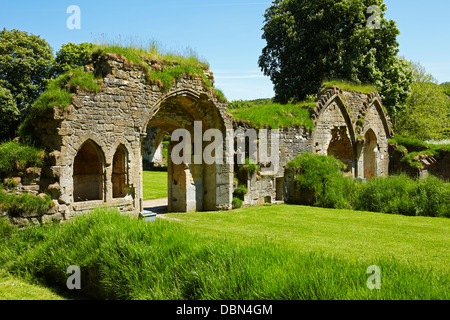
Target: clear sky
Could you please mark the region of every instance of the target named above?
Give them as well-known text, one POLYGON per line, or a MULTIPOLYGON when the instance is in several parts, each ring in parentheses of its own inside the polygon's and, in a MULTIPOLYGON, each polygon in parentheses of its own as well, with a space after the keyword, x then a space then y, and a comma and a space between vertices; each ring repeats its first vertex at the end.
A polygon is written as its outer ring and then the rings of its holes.
MULTIPOLYGON (((12 1, 0 0, 0 28, 24 30, 40 36, 48 41, 56 52, 64 43, 94 42, 103 39, 134 39, 140 42, 157 41, 165 50, 182 52, 187 48, 191 48, 202 58, 208 61, 215 76, 216 87, 222 89, 229 100, 265 98, 274 96, 272 85, 269 79, 263 75, 258 66, 258 59, 265 44, 261 38, 264 12, 271 4, 271 0, 132 0, 125 1, 107 0, 22 0, 12 1), (69 5, 78 5, 81 10, 81 30, 68 30, 66 22, 71 15, 66 12, 69 5)), ((398 39, 400 43, 400 54, 407 59, 420 63, 441 82, 450 81, 450 0, 384 0, 388 7, 387 17, 396 21, 401 33, 398 39)))

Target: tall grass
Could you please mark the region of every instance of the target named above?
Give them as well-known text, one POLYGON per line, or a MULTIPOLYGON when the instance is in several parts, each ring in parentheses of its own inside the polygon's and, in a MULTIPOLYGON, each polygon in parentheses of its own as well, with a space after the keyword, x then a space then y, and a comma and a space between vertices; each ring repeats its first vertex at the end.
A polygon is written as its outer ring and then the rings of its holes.
POLYGON ((129 60, 136 63, 140 63, 144 60, 161 60, 175 64, 188 65, 205 69, 209 69, 209 63, 204 59, 200 58, 196 52, 190 48, 168 50, 163 48, 161 44, 154 40, 142 39, 134 37, 125 37, 117 36, 113 39, 104 36, 95 40, 95 50, 99 49, 105 53, 114 53, 123 55, 129 60))
POLYGON ((429 176, 425 179, 413 179, 405 175, 385 177, 379 177, 368 180, 364 183, 343 176, 340 171, 344 168, 342 163, 331 156, 324 156, 308 153, 304 153, 288 163, 286 168, 296 171, 296 182, 300 192, 312 191, 315 197, 312 204, 316 206, 330 208, 351 208, 355 210, 407 215, 412 216, 450 217, 450 184, 443 181, 433 176, 429 176))
POLYGON ((315 106, 315 102, 309 102, 294 104, 280 104, 271 102, 266 104, 241 104, 241 108, 236 107, 228 110, 235 119, 240 120, 249 121, 254 126, 258 128, 269 127, 273 129, 283 128, 283 127, 287 128, 293 126, 298 126, 303 127, 308 130, 314 130, 314 124, 310 117, 308 107, 314 104, 315 106))
POLYGON ((333 80, 327 80, 322 83, 322 88, 326 88, 332 86, 338 86, 341 90, 352 91, 360 92, 364 93, 369 94, 373 92, 377 92, 377 90, 375 86, 368 84, 362 84, 352 83, 347 81, 333 80))
POLYGON ((81 294, 85 297, 100 299, 311 299, 447 299, 448 276, 440 272, 406 265, 394 260, 381 259, 375 262, 384 270, 383 290, 368 290, 366 283, 367 278, 366 265, 351 262, 317 252, 313 253, 294 252, 266 241, 245 245, 224 240, 205 237, 189 231, 181 223, 159 220, 149 223, 127 217, 113 210, 98 209, 94 213, 76 218, 64 224, 28 228, 19 230, 2 239, 0 247, 3 253, 0 260, 6 270, 16 275, 34 281, 38 279, 66 291, 67 266, 78 265, 81 270, 81 294))

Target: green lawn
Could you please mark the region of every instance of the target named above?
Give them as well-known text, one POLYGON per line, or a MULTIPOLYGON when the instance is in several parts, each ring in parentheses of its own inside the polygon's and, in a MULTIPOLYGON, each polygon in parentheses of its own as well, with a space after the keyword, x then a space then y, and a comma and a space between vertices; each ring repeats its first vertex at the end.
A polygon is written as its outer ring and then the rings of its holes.
POLYGON ((64 300, 65 298, 55 293, 51 290, 45 287, 38 285, 29 283, 19 278, 13 276, 4 271, 0 270, 0 300, 64 300))
POLYGON ((168 217, 182 220, 189 229, 208 237, 223 238, 240 244, 245 243, 250 244, 255 242, 266 241, 276 244, 284 248, 292 249, 302 253, 309 252, 321 252, 326 255, 341 257, 351 262, 362 262, 370 265, 381 259, 389 259, 393 258, 403 263, 432 267, 446 272, 450 272, 450 219, 442 218, 412 217, 397 215, 346 210, 340 210, 291 205, 273 205, 239 209, 228 212, 209 212, 184 214, 180 213, 170 213, 168 217))
POLYGON ((67 266, 74 264, 80 266, 82 273, 82 291, 78 293, 84 298, 102 299, 211 300, 319 299, 358 300, 363 299, 428 300, 449 298, 450 274, 449 270, 450 220, 442 218, 416 217, 287 205, 266 205, 224 212, 172 213, 165 215, 150 223, 123 215, 112 209, 99 208, 94 213, 79 216, 67 223, 20 229, 8 226, 6 222, 0 223, 0 264, 8 274, 0 276, 0 280, 8 290, 0 299, 20 298, 41 299, 38 293, 43 287, 29 287, 26 283, 49 281, 72 298, 66 287, 67 266), (368 290, 366 283, 368 277, 367 268, 373 264, 381 268, 381 290, 368 290), (17 281, 21 285, 11 286, 12 281, 17 281))
POLYGON ((149 200, 163 198, 167 198, 167 172, 149 171, 143 171, 143 200, 149 200))

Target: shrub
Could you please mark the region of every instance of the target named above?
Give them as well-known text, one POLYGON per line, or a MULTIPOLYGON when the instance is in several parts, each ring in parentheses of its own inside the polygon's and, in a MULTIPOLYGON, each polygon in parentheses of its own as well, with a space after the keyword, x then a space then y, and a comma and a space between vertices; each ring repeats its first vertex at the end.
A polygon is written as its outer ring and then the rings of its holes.
POLYGON ((346 166, 339 160, 331 156, 318 155, 309 153, 304 153, 298 156, 287 164, 285 168, 296 171, 296 182, 300 192, 304 192, 313 191, 315 199, 313 204, 321 207, 334 208, 349 208, 348 191, 353 188, 351 179, 343 177, 342 172, 346 166))
POLYGON ((246 195, 248 191, 245 185, 241 184, 239 184, 237 188, 234 192, 234 194, 238 199, 243 200, 244 200, 245 193, 246 195))
POLYGON ((416 188, 415 192, 416 194, 417 214, 421 216, 440 217, 445 217, 450 218, 450 184, 446 183, 434 176, 429 176, 425 179, 416 181, 416 188))
POLYGON ((355 198, 353 204, 354 209, 358 210, 408 215, 416 215, 416 205, 412 197, 414 193, 414 181, 410 178, 404 175, 385 178, 379 177, 372 179, 361 185, 355 198))
POLYGON ((446 217, 450 217, 450 189, 448 184, 437 178, 432 176, 422 180, 415 180, 404 175, 384 178, 380 177, 369 180, 364 184, 360 185, 353 201, 353 205, 354 209, 359 210, 416 216, 427 216, 434 217, 439 216, 446 217))
POLYGON ((233 209, 234 208, 241 208, 243 203, 243 200, 240 199, 236 197, 233 197, 232 202, 233 209))
POLYGON ((252 174, 256 173, 259 168, 259 166, 250 159, 248 158, 246 158, 244 164, 239 164, 238 167, 239 171, 247 172, 248 174, 252 174))

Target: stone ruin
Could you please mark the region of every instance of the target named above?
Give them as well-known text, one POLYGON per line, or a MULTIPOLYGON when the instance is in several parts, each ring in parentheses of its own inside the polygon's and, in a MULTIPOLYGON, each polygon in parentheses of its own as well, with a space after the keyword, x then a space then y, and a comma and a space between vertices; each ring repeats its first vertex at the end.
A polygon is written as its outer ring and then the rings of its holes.
MULTIPOLYGON (((206 88, 201 76, 183 76, 166 92, 160 86, 147 80, 141 67, 127 61, 122 55, 106 54, 94 60, 93 68, 86 68, 90 72, 102 73, 102 89, 96 93, 78 89, 72 96, 72 104, 65 108, 54 107, 52 112, 41 116, 33 121, 36 133, 49 155, 47 163, 40 171, 38 179, 32 180, 37 193, 49 193, 55 205, 45 216, 22 218, 35 223, 56 220, 66 220, 100 206, 116 208, 137 217, 143 210, 143 163, 152 162, 164 136, 179 128, 187 129, 193 135, 194 121, 201 121, 203 131, 212 128, 219 129, 225 136, 227 129, 250 128, 249 124, 232 118, 227 112, 227 103, 219 99, 211 88, 206 88)), ((391 126, 377 93, 344 92, 337 87, 329 87, 317 100, 316 107, 311 109, 311 116, 316 128, 310 131, 300 127, 281 128, 279 143, 279 169, 275 172, 257 170, 245 177, 248 192, 244 199, 244 205, 296 200, 296 194, 292 175, 283 168, 287 162, 304 152, 335 156, 347 165, 347 174, 359 178, 369 178, 388 175, 389 164, 388 139, 392 134, 391 126)), ((178 212, 228 210, 232 208, 233 193, 236 187, 234 180, 235 165, 229 164, 173 164, 168 156, 168 212, 178 212)), ((213 84, 214 79, 211 72, 206 69, 205 74, 213 84)), ((169 156, 175 142, 169 142, 169 156)))

